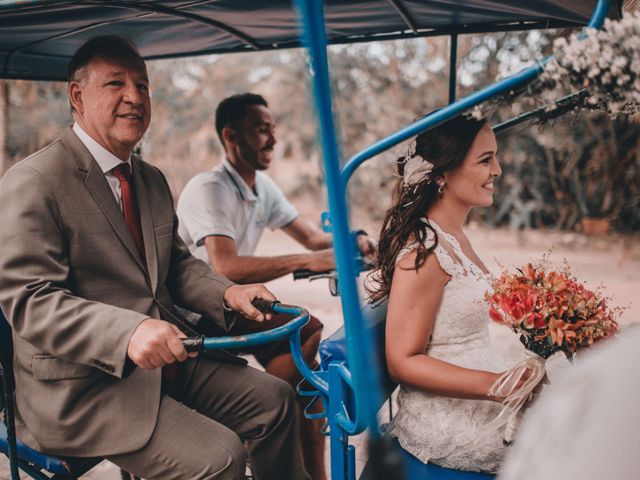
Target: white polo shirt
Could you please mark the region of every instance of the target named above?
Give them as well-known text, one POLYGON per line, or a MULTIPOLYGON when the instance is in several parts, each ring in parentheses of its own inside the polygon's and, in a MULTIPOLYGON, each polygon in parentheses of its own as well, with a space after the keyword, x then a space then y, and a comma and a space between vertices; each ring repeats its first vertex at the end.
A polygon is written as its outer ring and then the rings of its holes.
POLYGON ((263 232, 265 227, 274 230, 287 226, 298 217, 298 212, 287 200, 282 192, 265 172, 256 171, 255 191, 249 187, 225 157, 221 165, 193 177, 186 185, 180 196, 176 210, 179 220, 179 234, 195 256, 209 263, 209 259, 204 243, 204 238, 213 235, 226 236, 236 241, 238 255, 252 255, 263 232))

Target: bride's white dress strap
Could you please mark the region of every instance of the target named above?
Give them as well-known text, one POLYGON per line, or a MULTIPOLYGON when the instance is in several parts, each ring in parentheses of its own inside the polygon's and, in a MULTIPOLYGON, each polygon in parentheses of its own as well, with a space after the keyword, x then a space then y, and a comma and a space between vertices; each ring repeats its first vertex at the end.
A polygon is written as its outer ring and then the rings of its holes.
MULTIPOLYGON (((454 278, 465 273, 465 268, 459 259, 453 258, 458 255, 452 254, 447 247, 443 245, 443 235, 441 229, 436 227, 439 236, 438 243, 434 251, 440 267, 449 275, 454 278)), ((406 245, 399 253, 396 260, 396 264, 405 256, 416 249, 418 245, 418 242, 413 242, 406 245)), ((427 237, 423 243, 426 248, 431 248, 435 242, 435 234, 431 229, 427 228, 427 237)), ((447 245, 450 242, 446 241, 447 245)))

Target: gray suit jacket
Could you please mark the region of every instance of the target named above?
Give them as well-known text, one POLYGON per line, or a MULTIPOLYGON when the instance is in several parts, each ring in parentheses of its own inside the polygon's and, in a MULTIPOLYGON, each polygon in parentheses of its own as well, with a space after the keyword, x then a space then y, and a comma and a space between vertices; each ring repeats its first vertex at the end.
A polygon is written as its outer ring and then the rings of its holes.
POLYGON ((72 130, 68 128, 58 140, 11 168, 0 182, 0 305, 13 328, 18 436, 33 448, 56 454, 79 456, 100 456, 135 451, 146 444, 155 427, 161 394, 161 371, 134 368, 126 354, 129 338, 140 322, 149 317, 162 318, 176 324, 186 333, 192 333, 175 313, 174 304, 206 315, 226 331, 223 308, 223 295, 230 282, 193 257, 178 236, 171 192, 163 175, 158 169, 133 156, 132 163, 133 176, 139 207, 147 262, 141 259, 113 194, 99 166, 72 130))

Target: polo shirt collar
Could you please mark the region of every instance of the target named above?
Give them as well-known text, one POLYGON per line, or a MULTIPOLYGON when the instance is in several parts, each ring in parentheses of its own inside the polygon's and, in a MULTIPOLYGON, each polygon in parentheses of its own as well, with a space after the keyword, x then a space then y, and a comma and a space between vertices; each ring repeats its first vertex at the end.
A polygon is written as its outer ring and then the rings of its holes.
MULTIPOLYGON (((253 190, 248 186, 244 180, 233 166, 226 157, 223 157, 222 163, 225 169, 230 176, 239 193, 241 197, 244 201, 250 201, 254 202, 257 201, 257 197, 253 190)), ((257 182, 258 172, 256 172, 256 189, 257 187, 257 182)))
MULTIPOLYGON (((89 134, 80 127, 78 123, 74 123, 73 130, 99 165, 103 173, 106 173, 112 170, 120 164, 124 162, 123 161, 107 150, 93 139, 89 134)), ((131 164, 131 155, 125 163, 131 164)))

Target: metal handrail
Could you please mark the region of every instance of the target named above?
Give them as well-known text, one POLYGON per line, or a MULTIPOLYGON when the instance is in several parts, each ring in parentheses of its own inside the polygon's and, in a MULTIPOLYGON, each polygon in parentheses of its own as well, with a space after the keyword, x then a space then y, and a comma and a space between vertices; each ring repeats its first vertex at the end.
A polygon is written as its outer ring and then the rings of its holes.
POLYGON ((301 348, 300 330, 308 323, 310 316, 308 310, 299 306, 283 304, 277 301, 272 302, 266 301, 254 301, 254 306, 264 313, 272 313, 294 315, 296 316, 285 324, 266 331, 244 335, 234 336, 212 337, 199 336, 183 338, 182 342, 188 352, 194 352, 209 351, 223 349, 235 349, 261 345, 288 337, 294 362, 300 372, 310 384, 323 394, 328 395, 328 383, 309 367, 304 358, 301 348))
POLYGON ((496 134, 502 132, 522 123, 535 118, 540 118, 544 119, 553 118, 562 114, 579 102, 586 98, 589 94, 586 89, 567 95, 553 102, 557 109, 549 111, 546 105, 533 110, 527 111, 493 126, 492 129, 496 134))

